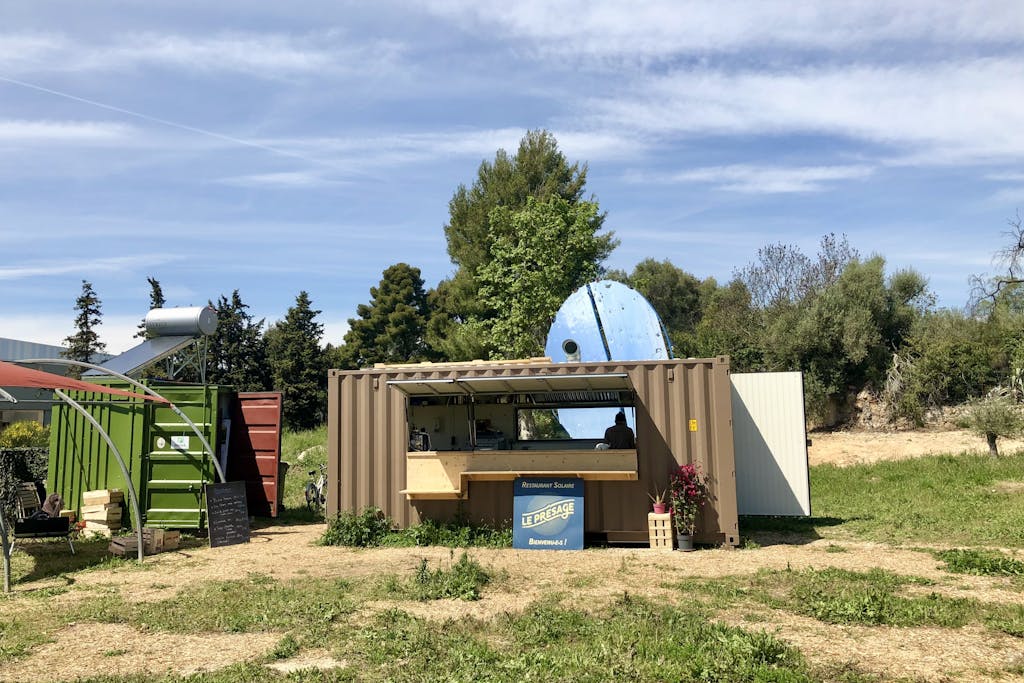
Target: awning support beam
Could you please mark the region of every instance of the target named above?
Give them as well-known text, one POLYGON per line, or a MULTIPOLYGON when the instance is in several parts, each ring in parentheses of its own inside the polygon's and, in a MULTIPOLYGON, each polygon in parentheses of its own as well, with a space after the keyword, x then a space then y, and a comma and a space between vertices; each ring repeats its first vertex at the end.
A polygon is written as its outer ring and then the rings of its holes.
POLYGON ((142 564, 144 554, 143 525, 138 497, 128 469, 119 451, 107 432, 85 408, 72 399, 59 389, 55 389, 54 392, 91 424, 98 432, 114 455, 123 475, 129 495, 138 542, 138 561, 142 564))

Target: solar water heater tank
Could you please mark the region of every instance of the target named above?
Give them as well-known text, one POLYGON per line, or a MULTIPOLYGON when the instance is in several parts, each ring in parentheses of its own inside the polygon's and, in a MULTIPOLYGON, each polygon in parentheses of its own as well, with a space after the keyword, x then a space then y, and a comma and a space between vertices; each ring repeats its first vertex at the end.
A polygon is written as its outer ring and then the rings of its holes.
POLYGON ((198 307, 155 308, 149 311, 145 318, 145 326, 147 333, 151 336, 189 336, 212 335, 216 329, 217 323, 217 313, 211 306, 198 307))

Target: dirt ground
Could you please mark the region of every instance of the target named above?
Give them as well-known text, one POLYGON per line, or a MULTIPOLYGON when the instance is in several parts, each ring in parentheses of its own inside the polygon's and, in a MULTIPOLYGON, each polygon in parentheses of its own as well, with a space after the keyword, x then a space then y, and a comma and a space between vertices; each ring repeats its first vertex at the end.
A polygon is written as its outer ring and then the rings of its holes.
MULTIPOLYGON (((918 430, 899 432, 859 431, 844 431, 813 433, 809 435, 812 443, 808 450, 808 457, 811 465, 830 463, 842 466, 886 460, 891 460, 943 453, 988 453, 988 447, 984 438, 965 430, 918 430)), ((1024 440, 1001 439, 997 444, 1001 452, 1013 452, 1024 449, 1024 440)))
MULTIPOLYGON (((950 575, 926 551, 858 541, 823 539, 796 545, 766 541, 761 548, 738 550, 715 549, 684 553, 627 548, 590 549, 576 552, 567 571, 564 553, 477 549, 470 552, 481 563, 508 575, 486 591, 480 601, 374 602, 361 607, 367 614, 393 606, 432 620, 470 616, 484 619, 527 608, 533 601, 557 592, 569 603, 598 609, 626 593, 669 602, 686 599, 681 585, 690 579, 752 574, 761 569, 841 568, 860 571, 876 568, 935 580, 929 590, 953 597, 968 597, 983 601, 1024 605, 1024 594, 1008 578, 950 575), (833 552, 839 542, 844 552, 833 552)), ((837 626, 765 607, 720 612, 718 620, 748 629, 766 629, 800 649, 812 663, 840 667, 849 664, 887 680, 900 678, 918 681, 1024 681, 1024 675, 1010 672, 1024 670, 1024 640, 974 626, 956 629, 837 626)), ((149 569, 120 568, 76 573, 75 589, 48 599, 54 601, 74 601, 112 590, 138 602, 170 598, 200 581, 242 577, 253 571, 281 579, 327 576, 375 579, 383 573, 412 574, 423 557, 435 565, 450 561, 449 549, 435 548, 357 550, 313 545, 324 525, 265 527, 254 532, 251 544, 219 548, 200 548, 146 558, 149 569)), ((272 650, 281 633, 173 635, 118 625, 70 624, 54 632, 53 641, 37 647, 30 656, 0 667, 0 681, 25 683, 110 673, 193 673, 260 657, 272 650), (189 652, 189 658, 165 654, 189 652)), ((985 451, 984 441, 965 432, 861 433, 812 434, 811 462, 843 464, 908 457, 934 452, 985 451)), ((15 585, 16 592, 30 594, 42 588, 64 586, 65 579, 53 578, 15 585)), ((291 664, 330 666, 337 664, 325 653, 304 652, 291 664)), ((0 607, 1 615, 37 601, 17 599, 0 607)), ((274 665, 288 668, 288 660, 274 665)))

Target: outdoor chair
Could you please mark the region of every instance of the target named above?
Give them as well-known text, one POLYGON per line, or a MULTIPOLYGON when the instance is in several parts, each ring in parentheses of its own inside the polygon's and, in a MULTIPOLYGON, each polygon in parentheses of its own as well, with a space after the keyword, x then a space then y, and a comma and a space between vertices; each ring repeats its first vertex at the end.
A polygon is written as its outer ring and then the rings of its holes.
POLYGON ((12 552, 18 539, 28 539, 65 538, 69 545, 72 555, 76 554, 71 536, 72 530, 69 518, 61 516, 49 517, 43 511, 37 488, 34 483, 20 483, 17 492, 18 517, 15 521, 10 549, 12 552))

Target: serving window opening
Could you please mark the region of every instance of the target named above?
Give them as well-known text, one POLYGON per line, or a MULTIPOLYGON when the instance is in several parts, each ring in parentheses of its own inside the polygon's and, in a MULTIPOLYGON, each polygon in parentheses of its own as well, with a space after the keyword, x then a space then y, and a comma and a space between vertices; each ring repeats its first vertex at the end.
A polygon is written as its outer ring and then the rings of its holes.
POLYGON ((410 498, 462 498, 467 494, 469 480, 506 481, 522 476, 564 476, 595 480, 637 480, 637 448, 613 449, 603 442, 605 430, 614 424, 616 413, 625 412, 628 425, 635 426, 635 394, 625 374, 584 377, 567 376, 477 377, 454 380, 401 380, 388 383, 406 394, 409 443, 407 454, 407 484, 403 492, 410 498))

